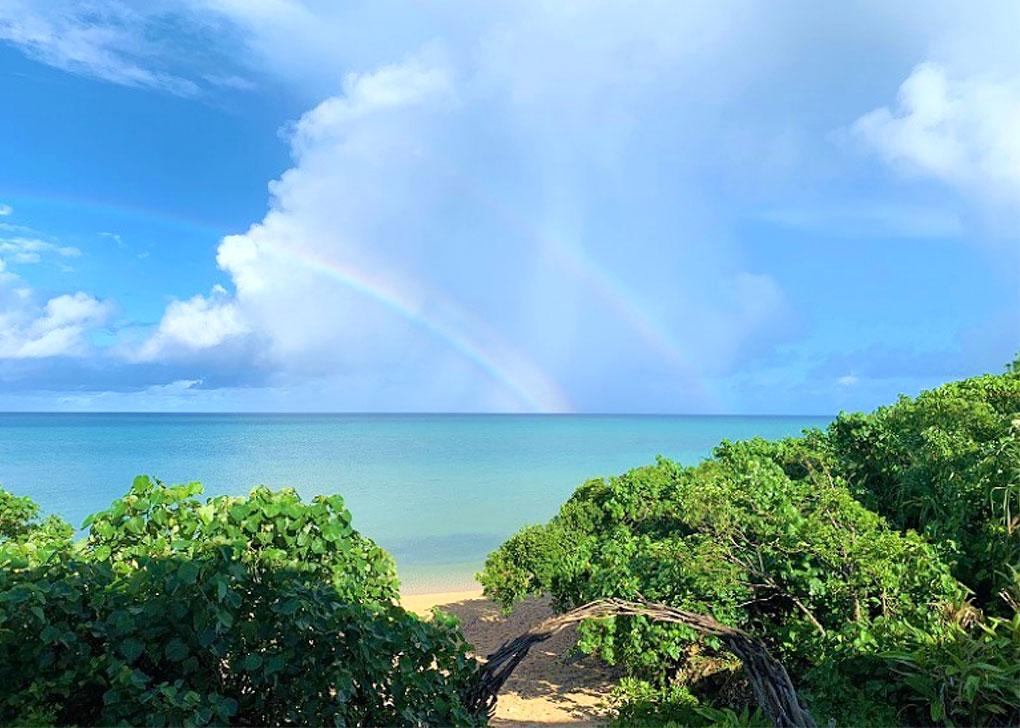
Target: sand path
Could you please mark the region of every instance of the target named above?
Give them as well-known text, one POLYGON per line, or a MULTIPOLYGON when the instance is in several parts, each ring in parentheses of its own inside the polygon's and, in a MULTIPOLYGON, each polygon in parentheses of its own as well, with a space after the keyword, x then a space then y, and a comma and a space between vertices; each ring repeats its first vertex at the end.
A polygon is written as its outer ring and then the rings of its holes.
MULTIPOLYGON (((569 656, 569 650, 576 640, 576 629, 570 628, 533 648, 523 663, 519 665, 501 692, 493 725, 500 726, 597 726, 603 723, 598 705, 603 701, 618 675, 614 670, 587 656, 569 656)), ((479 591, 403 596, 402 602, 406 609, 427 615, 435 604, 460 617, 463 632, 477 655, 490 654, 506 640, 520 634, 552 614, 546 599, 531 598, 518 605, 509 617, 503 615, 495 604, 483 597, 479 591)))

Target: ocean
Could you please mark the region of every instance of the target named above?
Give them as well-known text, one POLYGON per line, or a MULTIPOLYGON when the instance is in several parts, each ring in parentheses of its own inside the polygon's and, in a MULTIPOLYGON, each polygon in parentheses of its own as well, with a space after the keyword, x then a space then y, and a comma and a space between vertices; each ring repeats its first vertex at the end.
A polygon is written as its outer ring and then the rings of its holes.
POLYGON ((136 474, 148 474, 169 483, 201 481, 208 495, 244 494, 257 484, 296 488, 305 498, 321 493, 341 493, 352 513, 355 527, 387 549, 395 558, 406 593, 471 589, 487 554, 523 525, 547 521, 578 485, 591 478, 610 476, 653 461, 658 453, 688 465, 701 460, 720 440, 797 435, 806 427, 825 427, 831 418, 800 416, 377 415, 203 414, 0 414, 0 486, 16 494, 31 496, 48 513, 58 513, 75 525, 125 492, 136 474))

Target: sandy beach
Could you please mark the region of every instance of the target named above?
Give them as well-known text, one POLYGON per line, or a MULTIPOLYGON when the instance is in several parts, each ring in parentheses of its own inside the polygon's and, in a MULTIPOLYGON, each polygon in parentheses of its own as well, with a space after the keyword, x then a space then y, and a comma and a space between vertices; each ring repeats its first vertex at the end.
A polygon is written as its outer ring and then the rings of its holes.
MULTIPOLYGON (((493 724, 503 726, 550 725, 597 726, 603 723, 598 705, 604 700, 616 677, 614 670, 587 656, 569 656, 569 650, 576 639, 576 631, 571 627, 534 648, 505 685, 500 695, 493 724)), ((434 605, 460 617, 464 634, 478 655, 490 654, 506 640, 518 635, 552 614, 546 599, 531 598, 518 605, 510 616, 504 616, 496 605, 482 596, 480 590, 427 594, 406 595, 401 599, 405 608, 420 614, 429 614, 434 605)))

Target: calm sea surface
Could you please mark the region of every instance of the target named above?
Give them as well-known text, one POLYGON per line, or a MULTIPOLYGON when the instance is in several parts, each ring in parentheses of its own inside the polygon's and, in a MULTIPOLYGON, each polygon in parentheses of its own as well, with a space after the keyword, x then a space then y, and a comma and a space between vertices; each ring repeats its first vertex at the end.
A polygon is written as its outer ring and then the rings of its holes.
POLYGON ((246 493, 254 484, 295 487, 305 498, 320 493, 341 493, 353 514, 354 526, 389 550, 396 559, 404 588, 409 592, 469 588, 487 553, 523 525, 546 521, 579 484, 588 478, 614 475, 651 461, 658 453, 690 465, 699 461, 722 439, 795 435, 807 427, 827 425, 828 417, 727 417, 443 415, 218 415, 196 414, 0 414, 0 484, 7 490, 34 498, 46 511, 60 514, 77 526, 90 513, 103 508, 126 491, 135 475, 148 473, 167 482, 202 481, 209 495, 246 493))

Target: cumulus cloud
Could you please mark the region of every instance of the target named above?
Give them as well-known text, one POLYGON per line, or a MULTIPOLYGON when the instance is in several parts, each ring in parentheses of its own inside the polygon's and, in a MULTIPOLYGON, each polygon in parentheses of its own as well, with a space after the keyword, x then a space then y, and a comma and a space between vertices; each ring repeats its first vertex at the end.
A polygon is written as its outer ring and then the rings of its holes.
POLYGON ((75 257, 81 254, 78 249, 59 245, 35 238, 0 238, 0 279, 0 361, 49 359, 55 357, 82 357, 95 352, 89 341, 90 331, 107 324, 115 310, 114 302, 101 300, 85 292, 52 296, 42 302, 38 293, 18 275, 8 269, 8 261, 18 263, 36 263, 42 254, 52 254, 62 257, 75 257))
POLYGON ((26 359, 84 355, 89 349, 86 337, 89 330, 105 323, 113 313, 113 304, 82 292, 62 295, 49 299, 39 310, 34 308, 28 300, 30 292, 24 289, 14 290, 14 295, 0 315, 0 359, 26 359))
MULTIPOLYGON (((795 317, 777 280, 757 269, 761 258, 733 221, 734 208, 776 209, 779 223, 814 230, 854 227, 905 237, 952 237, 960 233, 959 217, 934 205, 801 209, 779 191, 837 177, 823 133, 872 106, 875 73, 860 74, 861 48, 878 44, 883 65, 904 68, 938 46, 943 58, 972 60, 991 26, 1013 28, 996 13, 961 13, 939 3, 873 3, 784 11, 751 4, 683 3, 493 2, 465 14, 463 4, 203 1, 135 6, 68 2, 0 10, 0 35, 36 59, 84 75, 187 95, 201 87, 246 88, 252 68, 279 82, 312 108, 286 130, 293 167, 270 184, 269 210, 247 230, 221 240, 216 256, 227 289, 172 302, 145 338, 114 349, 136 368, 167 367, 165 381, 202 381, 202 392, 254 370, 272 373, 283 398, 300 390, 311 405, 339 408, 712 410, 719 406, 701 382, 725 377, 788 335, 795 317), (182 45, 232 62, 193 64, 157 42, 166 28, 185 29, 182 45), (227 30, 205 45, 188 42, 219 26, 227 30)), ((1011 113, 1012 83, 951 62, 956 74, 924 65, 904 84, 899 105, 861 117, 852 133, 893 164, 964 187, 1014 189, 1005 119, 1011 113)))
POLYGON ((774 279, 745 269, 731 244, 705 219, 698 201, 682 202, 675 187, 666 195, 647 164, 658 153, 668 169, 692 141, 671 128, 646 137, 633 134, 635 126, 687 91, 682 85, 633 90, 628 74, 591 69, 616 48, 632 47, 647 32, 654 42, 643 62, 649 74, 664 75, 687 51, 650 24, 586 18, 594 32, 584 45, 548 24, 539 38, 529 15, 461 47, 430 43, 402 61, 346 76, 340 92, 318 104, 287 129, 295 165, 271 185, 270 211, 244 234, 224 237, 217 254, 218 266, 230 276, 233 293, 171 303, 154 334, 135 355, 154 362, 176 350, 215 353, 244 339, 257 362, 293 376, 372 381, 381 407, 410 408, 445 391, 449 408, 556 409, 595 407, 607 377, 642 371, 650 383, 637 408, 714 407, 697 382, 705 372, 725 372, 745 353, 781 334, 786 298, 774 279), (528 44, 546 56, 565 41, 581 56, 551 77, 544 64, 507 65, 528 44), (625 194, 602 200, 606 180, 630 180, 625 194), (668 402, 661 398, 664 381, 671 382, 668 402))
POLYGON ((7 216, 13 214, 13 207, 6 204, 0 203, 0 216, 7 216))
POLYGON ((992 200, 1020 205, 1020 94, 1020 75, 998 80, 978 75, 962 78, 952 76, 945 67, 931 62, 918 65, 900 87, 897 106, 878 108, 856 119, 850 132, 887 161, 911 172, 936 178, 953 185, 988 196, 992 200))
POLYGON ((209 297, 197 295, 186 301, 175 301, 169 304, 154 333, 132 357, 138 361, 148 361, 186 357, 190 354, 217 346, 226 341, 249 333, 249 329, 243 320, 236 303, 226 299, 226 292, 218 286, 209 297))

